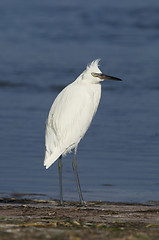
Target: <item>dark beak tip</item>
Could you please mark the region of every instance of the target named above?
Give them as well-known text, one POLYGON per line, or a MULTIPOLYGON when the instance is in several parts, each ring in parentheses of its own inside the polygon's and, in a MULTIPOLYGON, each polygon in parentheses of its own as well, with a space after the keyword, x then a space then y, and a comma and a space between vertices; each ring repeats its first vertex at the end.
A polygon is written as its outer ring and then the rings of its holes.
POLYGON ((115 77, 110 76, 109 78, 109 75, 107 79, 109 80, 122 81, 124 81, 122 79, 115 77))
POLYGON ((100 78, 102 79, 109 80, 122 81, 122 79, 112 76, 104 74, 100 74, 100 78))

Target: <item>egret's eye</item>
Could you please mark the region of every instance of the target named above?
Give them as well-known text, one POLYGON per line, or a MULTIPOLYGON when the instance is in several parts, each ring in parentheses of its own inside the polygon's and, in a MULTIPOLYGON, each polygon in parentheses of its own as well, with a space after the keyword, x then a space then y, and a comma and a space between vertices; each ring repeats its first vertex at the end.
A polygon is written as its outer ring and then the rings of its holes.
POLYGON ((91 75, 94 77, 99 77, 99 74, 97 73, 92 72, 91 75))

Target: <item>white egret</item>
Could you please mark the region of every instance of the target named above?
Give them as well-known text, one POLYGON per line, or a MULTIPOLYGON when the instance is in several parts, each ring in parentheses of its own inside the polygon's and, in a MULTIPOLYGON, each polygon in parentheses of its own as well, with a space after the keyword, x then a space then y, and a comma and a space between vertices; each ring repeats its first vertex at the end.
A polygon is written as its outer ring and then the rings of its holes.
POLYGON ((100 83, 107 79, 110 80, 116 80, 121 81, 121 79, 103 74, 98 67, 99 59, 97 59, 87 66, 86 70, 72 83, 65 87, 58 95, 53 103, 49 113, 46 125, 45 145, 46 147, 44 166, 48 169, 59 157, 58 164, 59 173, 60 191, 60 202, 63 206, 62 181, 62 156, 70 152, 74 148, 74 153, 72 165, 75 176, 77 186, 80 200, 80 202, 83 206, 84 203, 81 190, 80 185, 77 169, 77 165, 76 158, 77 148, 80 141, 86 132, 97 110, 101 96, 101 85, 100 83))

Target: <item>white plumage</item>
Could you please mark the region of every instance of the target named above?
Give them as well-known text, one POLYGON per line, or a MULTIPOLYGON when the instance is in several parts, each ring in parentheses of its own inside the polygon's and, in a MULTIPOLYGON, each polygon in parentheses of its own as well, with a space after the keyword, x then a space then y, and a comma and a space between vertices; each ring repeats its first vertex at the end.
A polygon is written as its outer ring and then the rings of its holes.
MULTIPOLYGON (((61 91, 56 98, 50 110, 46 125, 46 129, 45 144, 46 148, 44 164, 45 167, 48 168, 62 155, 64 155, 71 151, 74 147, 76 150, 78 144, 90 125, 93 118, 97 110, 101 96, 101 86, 100 82, 106 79, 116 80, 120 80, 120 79, 112 77, 102 74, 98 66, 99 58, 87 66, 86 70, 72 83, 70 84, 61 91)), ((83 200, 82 201, 80 197, 81 204, 83 200)), ((63 203, 63 200, 60 201, 63 203)))
POLYGON ((96 72, 101 73, 98 67, 99 60, 93 62, 87 68, 74 82, 70 84, 62 90, 56 98, 50 110, 46 126, 46 140, 45 138, 46 146, 46 153, 45 158, 44 165, 48 168, 57 160, 60 155, 64 155, 76 146, 84 135, 88 128, 97 109, 101 95, 101 86, 99 83, 98 79, 92 76, 90 72, 96 72))

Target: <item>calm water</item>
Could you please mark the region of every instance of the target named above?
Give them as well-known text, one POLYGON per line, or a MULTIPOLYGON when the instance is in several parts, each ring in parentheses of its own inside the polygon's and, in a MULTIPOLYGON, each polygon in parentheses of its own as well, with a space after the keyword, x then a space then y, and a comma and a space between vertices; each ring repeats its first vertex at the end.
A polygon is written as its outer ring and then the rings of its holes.
MULTIPOLYGON (((27 193, 46 194, 48 198, 59 198, 57 161, 48 171, 43 166, 45 123, 50 107, 58 92, 75 79, 84 69, 86 64, 97 58, 101 58, 100 67, 103 72, 122 78, 124 82, 106 82, 102 84, 102 99, 97 113, 89 130, 79 146, 78 153, 78 167, 83 194, 85 200, 97 200, 143 202, 151 200, 159 200, 159 65, 159 1, 148 0, 144 1, 111 1, 76 1, 72 0, 66 1, 33 1, 1 0, 0 5, 0 134, 0 193, 5 195, 15 193, 27 193)), ((72 155, 68 155, 64 160, 63 175, 65 200, 78 200, 77 192, 73 174, 71 167, 72 155)))

